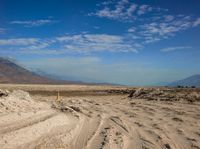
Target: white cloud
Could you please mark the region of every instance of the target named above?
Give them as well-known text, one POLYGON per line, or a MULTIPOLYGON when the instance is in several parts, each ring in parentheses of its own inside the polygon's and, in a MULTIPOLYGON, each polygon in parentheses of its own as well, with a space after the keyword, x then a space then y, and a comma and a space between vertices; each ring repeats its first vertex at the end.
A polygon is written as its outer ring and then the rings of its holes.
POLYGON ((159 8, 155 8, 149 5, 144 5, 146 4, 140 5, 136 4, 127 0, 120 0, 116 1, 110 1, 105 3, 104 1, 103 3, 99 5, 102 6, 101 9, 97 10, 96 12, 88 14, 91 16, 97 16, 101 18, 106 18, 114 20, 116 20, 124 22, 132 22, 136 19, 142 15, 150 12, 154 10, 155 11, 159 12, 163 9, 159 8))
POLYGON ((138 45, 130 42, 126 40, 123 36, 114 35, 100 34, 80 34, 78 35, 66 35, 62 37, 58 37, 57 40, 63 43, 63 47, 64 46, 66 50, 70 51, 87 53, 94 52, 108 51, 113 52, 138 52, 138 45))
POLYGON ((47 47, 52 43, 44 40, 39 39, 41 40, 36 43, 25 46, 27 47, 19 48, 22 50, 38 50, 43 49, 47 47))
POLYGON ((136 11, 137 7, 137 5, 135 4, 131 4, 129 8, 127 10, 127 15, 131 17, 134 12, 136 11))
POLYGON ((100 34, 86 34, 84 35, 83 35, 86 39, 87 40, 90 42, 103 43, 112 43, 110 44, 115 43, 122 43, 123 41, 123 37, 121 36, 114 35, 100 34))
POLYGON ((137 9, 137 5, 128 1, 129 0, 121 0, 117 2, 110 1, 109 3, 104 3, 104 2, 102 3, 103 7, 103 8, 94 13, 90 13, 89 15, 92 16, 97 16, 102 18, 106 18, 114 20, 123 21, 131 21, 135 19, 133 18, 135 18, 133 14, 136 10, 137 9), (111 5, 114 5, 114 7, 111 7, 111 5))
POLYGON ((92 16, 96 16, 101 18, 105 18, 122 22, 128 24, 133 23, 134 25, 128 29, 127 30, 129 34, 133 34, 136 40, 134 41, 142 45, 159 41, 165 39, 169 38, 178 34, 179 33, 189 29, 200 25, 200 18, 195 19, 195 16, 180 15, 178 14, 176 15, 170 14, 168 9, 160 8, 161 7, 156 7, 144 4, 136 4, 130 1, 116 0, 118 1, 109 1, 100 5, 96 12, 89 14, 92 16), (148 17, 144 16, 144 14, 148 14, 148 17))
POLYGON ((130 33, 132 33, 136 32, 136 28, 134 27, 132 27, 128 29, 129 34, 130 33))
MULTIPOLYGON (((177 33, 182 32, 189 29, 194 27, 194 23, 195 23, 193 18, 189 16, 173 16, 169 15, 171 16, 165 16, 164 19, 159 19, 155 22, 146 23, 142 25, 138 26, 140 30, 138 34, 145 39, 145 43, 155 42, 156 41, 169 38, 170 37, 175 36, 177 33), (152 39, 156 39, 157 40, 152 40, 152 39)), ((197 26, 197 23, 196 24, 197 26)))
MULTIPOLYGON (((55 52, 54 50, 50 50, 48 49, 49 47, 53 42, 53 41, 47 39, 33 38, 15 38, 11 39, 0 39, 0 48, 5 49, 5 45, 6 47, 6 52, 9 53, 11 52, 13 55, 13 53, 22 54, 54 54, 55 52)), ((5 52, 1 50, 1 52, 5 53, 5 52)))
POLYGON ((0 39, 0 46, 26 46, 35 44, 40 40, 36 38, 15 38, 13 39, 0 39))
POLYGON ((42 19, 38 20, 32 20, 20 21, 22 20, 11 21, 10 24, 14 24, 23 25, 26 27, 35 27, 51 24, 56 23, 59 21, 48 19, 42 19))
POLYGON ((141 5, 139 8, 139 10, 137 12, 138 15, 142 15, 148 12, 150 12, 154 9, 150 6, 148 5, 141 5))
POLYGON ((187 46, 180 46, 178 47, 171 47, 162 49, 159 51, 166 52, 170 52, 174 51, 179 50, 191 49, 191 47, 187 46))
POLYGON ((67 34, 63 36, 51 38, 44 39, 38 38, 22 38, 4 39, 0 39, 0 48, 5 48, 6 45, 7 50, 9 50, 13 51, 13 50, 19 54, 48 54, 57 55, 67 53, 79 53, 88 54, 98 52, 137 52, 141 49, 141 45, 132 41, 126 36, 115 35, 103 34, 94 34, 83 33, 79 34, 67 34))

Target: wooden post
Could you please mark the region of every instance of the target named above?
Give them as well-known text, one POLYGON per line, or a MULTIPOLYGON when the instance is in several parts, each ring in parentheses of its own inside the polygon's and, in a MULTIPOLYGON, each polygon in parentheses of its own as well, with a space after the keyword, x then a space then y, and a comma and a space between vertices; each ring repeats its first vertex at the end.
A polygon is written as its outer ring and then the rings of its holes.
POLYGON ((56 101, 60 101, 60 94, 58 90, 57 95, 56 101))

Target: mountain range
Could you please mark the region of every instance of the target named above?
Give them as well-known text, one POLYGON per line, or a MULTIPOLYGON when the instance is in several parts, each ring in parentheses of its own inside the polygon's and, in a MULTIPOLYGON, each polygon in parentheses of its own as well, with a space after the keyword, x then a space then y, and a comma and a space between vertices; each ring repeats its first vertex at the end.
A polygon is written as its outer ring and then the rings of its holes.
POLYGON ((168 85, 170 86, 186 86, 190 87, 193 86, 200 87, 200 74, 196 74, 196 75, 191 76, 184 79, 173 82, 168 85))

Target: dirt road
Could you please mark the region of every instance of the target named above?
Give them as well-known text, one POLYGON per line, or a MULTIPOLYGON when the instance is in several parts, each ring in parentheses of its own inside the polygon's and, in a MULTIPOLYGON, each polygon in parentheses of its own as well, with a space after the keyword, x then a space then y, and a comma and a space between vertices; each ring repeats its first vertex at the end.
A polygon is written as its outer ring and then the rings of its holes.
POLYGON ((33 96, 32 97, 36 105, 40 103, 40 108, 19 112, 1 112, 0 117, 0 145, 2 149, 19 148, 25 149, 30 148, 45 148, 52 149, 56 148, 77 149, 139 149, 200 149, 200 103, 198 102, 193 103, 158 101, 151 101, 135 99, 129 99, 126 95, 90 96, 62 97, 62 102, 52 102, 55 97, 53 96, 42 96, 38 94, 33 96))

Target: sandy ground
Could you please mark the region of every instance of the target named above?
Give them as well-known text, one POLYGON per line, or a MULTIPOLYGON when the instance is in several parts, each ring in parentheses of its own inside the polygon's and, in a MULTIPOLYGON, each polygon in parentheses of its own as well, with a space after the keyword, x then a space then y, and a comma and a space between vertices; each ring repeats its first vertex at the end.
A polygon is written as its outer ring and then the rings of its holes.
MULTIPOLYGON (((22 86, 18 85, 0 85, 0 88, 12 90, 16 89, 20 89, 29 91, 31 96, 29 100, 23 99, 14 93, 7 97, 0 98, 0 105, 1 109, 0 114, 0 148, 5 149, 19 148, 26 149, 32 148, 41 149, 55 149, 59 148, 74 149, 200 149, 200 102, 170 101, 162 101, 128 98, 126 94, 109 94, 104 90, 115 89, 119 89, 119 87, 75 86, 38 86, 26 85, 22 86), (55 102, 56 97, 55 92, 60 89, 62 101, 55 102), (1 104, 7 105, 7 108, 3 109, 1 104), (18 102, 13 104, 13 99, 18 102), (87 95, 82 93, 87 91, 87 95)), ((26 94, 22 92, 21 96, 26 94)))

